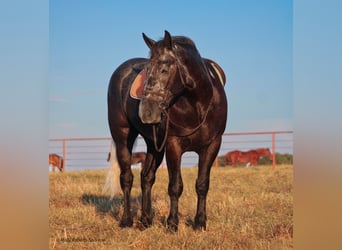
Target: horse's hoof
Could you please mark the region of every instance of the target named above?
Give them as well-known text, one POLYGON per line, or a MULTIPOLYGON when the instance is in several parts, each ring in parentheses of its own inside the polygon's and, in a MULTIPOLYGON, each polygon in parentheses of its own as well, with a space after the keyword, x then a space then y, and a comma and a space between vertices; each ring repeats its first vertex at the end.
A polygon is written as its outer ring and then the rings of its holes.
POLYGON ((206 231, 206 226, 204 222, 204 225, 194 225, 193 228, 194 230, 199 231, 206 231))
POLYGON ((174 233, 178 231, 178 225, 174 224, 168 224, 167 226, 167 230, 172 233, 174 233))
POLYGON ((199 219, 195 218, 195 222, 193 226, 193 229, 196 230, 201 231, 205 231, 206 229, 206 221, 202 221, 199 219))
POLYGON ((152 224, 152 220, 150 219, 145 218, 147 217, 141 217, 138 221, 137 226, 140 230, 144 230, 151 226, 152 224))
POLYGON ((177 222, 174 222, 170 219, 168 219, 167 222, 167 229, 168 231, 173 233, 178 231, 178 220, 175 221, 177 222))
POLYGON ((148 224, 145 224, 140 221, 137 221, 136 227, 141 231, 143 231, 150 227, 152 225, 148 224))
POLYGON ((125 218, 127 219, 122 219, 120 222, 119 226, 122 228, 131 227, 133 226, 133 222, 132 218, 125 218))

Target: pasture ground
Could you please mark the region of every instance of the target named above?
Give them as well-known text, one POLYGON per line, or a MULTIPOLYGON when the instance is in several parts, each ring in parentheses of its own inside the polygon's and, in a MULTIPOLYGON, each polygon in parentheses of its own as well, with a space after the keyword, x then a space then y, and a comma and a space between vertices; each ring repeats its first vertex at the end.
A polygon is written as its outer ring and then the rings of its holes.
MULTIPOLYGON (((169 198, 167 194, 168 177, 166 169, 159 169, 152 193, 153 207, 155 215, 153 226, 141 232, 137 227, 125 229, 119 228, 118 224, 123 210, 122 201, 122 196, 115 197, 111 202, 107 196, 101 194, 107 170, 90 170, 49 174, 49 225, 50 229, 49 248, 54 249, 293 249, 293 165, 284 165, 272 170, 270 166, 262 166, 246 168, 214 167, 211 172, 211 180, 207 203, 207 231, 194 231, 191 226, 196 210, 196 203, 195 182, 197 174, 197 167, 182 169, 184 188, 179 205, 180 220, 178 233, 168 233, 163 224, 167 217, 169 210, 169 198)), ((131 203, 135 222, 140 215, 141 199, 139 169, 135 169, 131 203)))

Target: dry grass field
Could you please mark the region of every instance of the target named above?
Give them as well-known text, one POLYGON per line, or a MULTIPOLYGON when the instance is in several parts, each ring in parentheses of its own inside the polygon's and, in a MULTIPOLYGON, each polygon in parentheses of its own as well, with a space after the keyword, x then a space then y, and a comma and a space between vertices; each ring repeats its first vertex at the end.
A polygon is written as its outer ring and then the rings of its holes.
MULTIPOLYGON (((191 226, 195 213, 196 205, 195 181, 197 174, 197 167, 182 169, 184 188, 179 205, 180 221, 178 233, 170 233, 165 229, 164 222, 168 216, 169 206, 169 199, 167 193, 168 178, 166 169, 159 169, 152 194, 155 217, 153 226, 143 231, 135 227, 126 229, 119 228, 118 223, 123 210, 122 203, 122 196, 118 196, 111 201, 108 197, 101 194, 107 170, 94 170, 60 173, 50 173, 49 192, 49 221, 50 231, 49 245, 50 249, 216 249, 293 249, 293 166, 277 166, 275 170, 268 166, 257 166, 259 167, 241 168, 221 167, 212 169, 210 187, 207 202, 207 231, 194 231, 191 226)), ((134 182, 132 190, 132 206, 135 223, 140 214, 141 201, 139 169, 134 171, 134 182)))

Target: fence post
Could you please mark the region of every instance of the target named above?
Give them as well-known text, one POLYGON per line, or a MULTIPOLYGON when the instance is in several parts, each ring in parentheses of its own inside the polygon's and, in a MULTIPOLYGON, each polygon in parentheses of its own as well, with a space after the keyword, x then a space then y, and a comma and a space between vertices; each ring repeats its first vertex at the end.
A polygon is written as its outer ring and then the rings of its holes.
POLYGON ((272 135, 272 170, 276 169, 275 168, 276 163, 276 159, 275 155, 276 157, 275 146, 275 132, 273 132, 272 135))
POLYGON ((63 173, 65 171, 66 165, 66 139, 63 139, 62 142, 62 150, 64 165, 64 169, 62 169, 63 173))

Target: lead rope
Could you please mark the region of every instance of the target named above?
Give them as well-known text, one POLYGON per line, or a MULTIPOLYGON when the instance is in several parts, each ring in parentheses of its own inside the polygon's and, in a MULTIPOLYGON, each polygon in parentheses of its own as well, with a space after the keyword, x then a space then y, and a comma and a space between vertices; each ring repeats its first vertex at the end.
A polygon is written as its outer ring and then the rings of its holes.
POLYGON ((169 117, 167 112, 165 111, 167 110, 163 110, 163 112, 166 117, 166 125, 165 129, 166 129, 165 133, 164 138, 160 147, 158 147, 157 143, 156 126, 157 125, 153 125, 153 140, 155 149, 157 152, 161 152, 163 149, 166 143, 167 138, 168 134, 169 126, 169 117))

